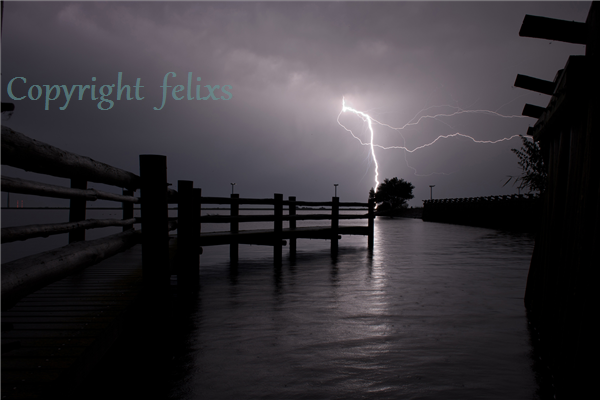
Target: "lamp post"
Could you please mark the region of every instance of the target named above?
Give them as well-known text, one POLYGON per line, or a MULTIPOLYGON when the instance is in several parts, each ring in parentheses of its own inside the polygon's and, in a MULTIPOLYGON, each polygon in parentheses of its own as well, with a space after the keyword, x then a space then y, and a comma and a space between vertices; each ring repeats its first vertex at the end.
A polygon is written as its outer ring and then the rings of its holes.
POLYGON ((235 183, 231 183, 232 189, 232 194, 234 194, 234 186, 237 184, 235 183))
POLYGON ((429 185, 430 189, 430 200, 432 200, 432 188, 436 186, 434 185, 429 185))
POLYGON ((337 197, 337 188, 339 184, 334 184, 335 197, 337 197))

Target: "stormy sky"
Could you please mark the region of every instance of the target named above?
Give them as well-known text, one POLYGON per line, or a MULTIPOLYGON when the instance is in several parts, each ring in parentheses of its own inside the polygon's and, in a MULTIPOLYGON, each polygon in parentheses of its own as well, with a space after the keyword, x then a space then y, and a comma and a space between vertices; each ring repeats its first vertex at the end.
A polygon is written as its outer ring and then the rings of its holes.
MULTIPOLYGON (((584 46, 518 36, 525 14, 585 22, 591 2, 127 2, 5 2, 2 32, 2 102, 13 102, 17 108, 10 118, 3 116, 3 124, 30 137, 138 174, 138 154, 166 154, 169 180, 175 186, 178 179, 193 180, 206 196, 229 196, 232 181, 241 197, 271 197, 275 192, 303 200, 324 200, 333 196, 333 183, 339 184, 340 201, 366 201, 369 189, 374 186, 375 168, 369 145, 363 145, 338 123, 343 97, 348 105, 390 126, 400 127, 421 117, 455 113, 461 110, 491 110, 423 119, 400 130, 374 124, 374 143, 383 146, 405 146, 410 149, 432 142, 440 135, 459 133, 489 142, 525 132, 536 120, 520 116, 525 102, 546 107, 549 97, 512 86, 518 73, 551 81, 570 55, 584 54, 584 46), (67 106, 64 91, 45 108, 45 95, 54 84, 74 91, 67 106), (116 100, 119 71, 122 85, 131 86, 131 100, 127 100, 127 90, 116 100), (115 84, 107 98, 114 103, 100 102, 100 87, 115 84), (16 101, 9 98, 7 83, 17 77, 11 85, 16 101), (90 85, 80 101, 78 86, 90 85), (97 100, 92 100, 91 85, 95 85, 97 100), (134 88, 139 78, 138 101, 134 88), (168 73, 166 91, 161 87, 168 73)), ((413 182, 415 198, 409 204, 418 207, 430 196, 429 185, 434 185, 435 198, 484 196, 517 193, 516 185, 502 186, 509 175, 520 175, 517 157, 509 150, 522 146, 518 138, 496 144, 480 144, 455 136, 409 154, 402 149, 375 149, 380 179, 396 177, 413 182)), ((366 122, 347 111, 339 119, 365 143, 371 142, 366 122)), ((3 175, 26 177, 19 171, 3 166, 3 175)))

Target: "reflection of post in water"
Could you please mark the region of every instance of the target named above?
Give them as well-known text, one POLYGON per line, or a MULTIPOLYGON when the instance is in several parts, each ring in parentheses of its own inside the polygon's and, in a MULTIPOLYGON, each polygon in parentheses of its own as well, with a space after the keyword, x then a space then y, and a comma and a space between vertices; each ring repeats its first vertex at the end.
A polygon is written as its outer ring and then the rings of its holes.
POLYGON ((282 266, 280 265, 276 265, 274 266, 273 275, 274 291, 276 295, 278 295, 282 294, 282 287, 283 287, 282 283, 283 279, 282 274, 282 266))

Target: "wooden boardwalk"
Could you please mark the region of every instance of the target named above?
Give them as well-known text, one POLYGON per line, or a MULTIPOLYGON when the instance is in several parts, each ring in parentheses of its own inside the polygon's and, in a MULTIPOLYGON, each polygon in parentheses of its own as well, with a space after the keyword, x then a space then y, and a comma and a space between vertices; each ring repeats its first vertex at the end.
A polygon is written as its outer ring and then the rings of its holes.
POLYGON ((23 298, 11 308, 2 313, 2 399, 34 399, 47 398, 57 395, 66 388, 73 386, 83 378, 103 356, 127 325, 128 313, 132 311, 141 298, 142 279, 141 244, 101 262, 81 272, 58 281, 23 298))
MULTIPOLYGON (((76 392, 117 339, 127 333, 141 350, 136 357, 143 364, 145 382, 157 382, 165 376, 168 363, 172 313, 183 309, 199 287, 199 258, 203 246, 229 245, 231 265, 238 264, 238 244, 272 245, 274 266, 282 265, 282 245, 289 241, 291 259, 296 253, 296 238, 329 239, 333 256, 337 255, 338 241, 342 234, 368 236, 368 248, 372 251, 375 213, 373 198, 368 203, 340 202, 338 197, 319 202, 297 201, 295 195, 284 201, 282 193, 266 199, 246 199, 232 193, 231 198, 203 197, 201 188, 194 188, 192 181, 177 180, 177 190, 168 187, 166 157, 161 155, 139 155, 140 176, 38 141, 2 126, 2 164, 41 174, 70 179, 70 187, 60 186, 2 175, 2 191, 70 200, 69 222, 9 227, 2 227, 2 244, 69 232, 69 245, 2 264, 2 399, 82 398, 76 392), (122 219, 86 219, 87 203, 99 199, 117 202, 123 211, 122 219), (100 239, 86 240, 86 229, 121 226, 124 231, 100 239), (201 216, 201 207, 206 204, 228 204, 230 216, 201 216), (240 205, 272 206, 273 215, 239 215, 240 205), (247 222, 273 222, 273 229, 240 231, 239 224, 247 222), (229 224, 228 232, 201 233, 202 222, 229 224), (331 214, 297 215, 298 207, 329 207, 331 214), (330 225, 297 228, 295 223, 304 220, 331 220, 330 225), (368 226, 340 226, 339 222, 346 219, 368 219, 368 226), (116 187, 122 194, 87 187, 90 182, 116 187), (340 214, 344 207, 364 207, 366 214, 340 214), (170 275, 177 273, 177 297, 171 296, 170 275), (169 218, 169 204, 177 204, 177 218, 169 218), (140 204, 141 217, 134 218, 134 204, 140 204), (177 240, 167 241, 170 232, 176 229, 177 240), (134 195, 138 188, 144 196, 134 195), (289 215, 283 215, 285 205, 289 215)), ((144 398, 158 396, 154 386, 143 385, 154 391, 144 398)))

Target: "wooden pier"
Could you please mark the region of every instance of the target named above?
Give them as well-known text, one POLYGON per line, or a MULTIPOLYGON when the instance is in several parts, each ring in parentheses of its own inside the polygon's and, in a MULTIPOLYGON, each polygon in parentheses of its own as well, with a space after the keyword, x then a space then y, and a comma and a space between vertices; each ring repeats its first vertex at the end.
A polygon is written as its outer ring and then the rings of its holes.
POLYGON ((369 250, 374 246, 374 203, 340 203, 337 197, 325 202, 304 202, 276 193, 272 199, 244 199, 233 193, 230 198, 202 197, 201 189, 193 187, 193 181, 177 181, 177 190, 168 189, 166 156, 140 155, 140 176, 29 138, 6 127, 2 127, 2 164, 38 173, 71 179, 70 188, 2 176, 2 191, 70 199, 69 222, 2 228, 2 244, 69 232, 69 245, 2 264, 2 399, 30 399, 63 398, 86 377, 135 317, 146 315, 141 319, 148 328, 147 346, 163 340, 166 327, 155 321, 166 315, 171 291, 171 275, 177 275, 177 293, 184 294, 193 293, 199 286, 200 257, 202 246, 229 245, 232 266, 238 263, 240 243, 272 246, 274 266, 282 263, 282 247, 289 243, 289 257, 295 257, 298 239, 305 238, 330 240, 332 256, 336 256, 341 235, 367 235, 369 250), (99 199, 117 201, 123 213, 122 219, 86 220, 86 202, 99 199), (94 240, 85 241, 85 230, 107 226, 121 227, 123 232, 94 240), (201 207, 210 204, 229 204, 230 215, 201 216, 201 207), (240 205, 272 206, 273 215, 240 215, 240 205), (240 223, 273 221, 273 229, 240 230, 240 223), (329 207, 331 214, 298 215, 298 207, 329 207), (230 229, 225 232, 201 232, 203 223, 226 223, 230 229), (121 193, 111 193, 87 187, 90 181, 118 187, 121 193), (298 220, 332 220, 329 226, 297 227, 298 220), (339 226, 340 219, 368 219, 368 226, 339 226), (342 214, 343 207, 364 208, 365 214, 342 214), (177 218, 168 218, 169 204, 177 204, 177 218), (134 204, 140 204, 141 218, 134 218, 134 204), (177 228, 177 236, 168 235, 177 228), (141 230, 133 228, 141 223, 141 230), (139 188, 141 196, 134 195, 139 188))
POLYGON ((543 358, 544 368, 551 372, 547 384, 555 389, 554 398, 567 399, 585 398, 596 391, 595 368, 589 362, 599 357, 596 330, 593 326, 598 307, 597 283, 600 278, 597 253, 600 246, 600 167, 598 155, 600 148, 600 3, 593 1, 586 22, 576 22, 526 15, 519 34, 524 36, 586 45, 584 56, 571 56, 552 82, 519 75, 514 85, 552 96, 546 107, 527 105, 522 114, 538 119, 528 132, 540 145, 548 171, 547 188, 541 199, 542 216, 529 271, 525 296, 525 305, 535 334, 532 340, 543 358))

